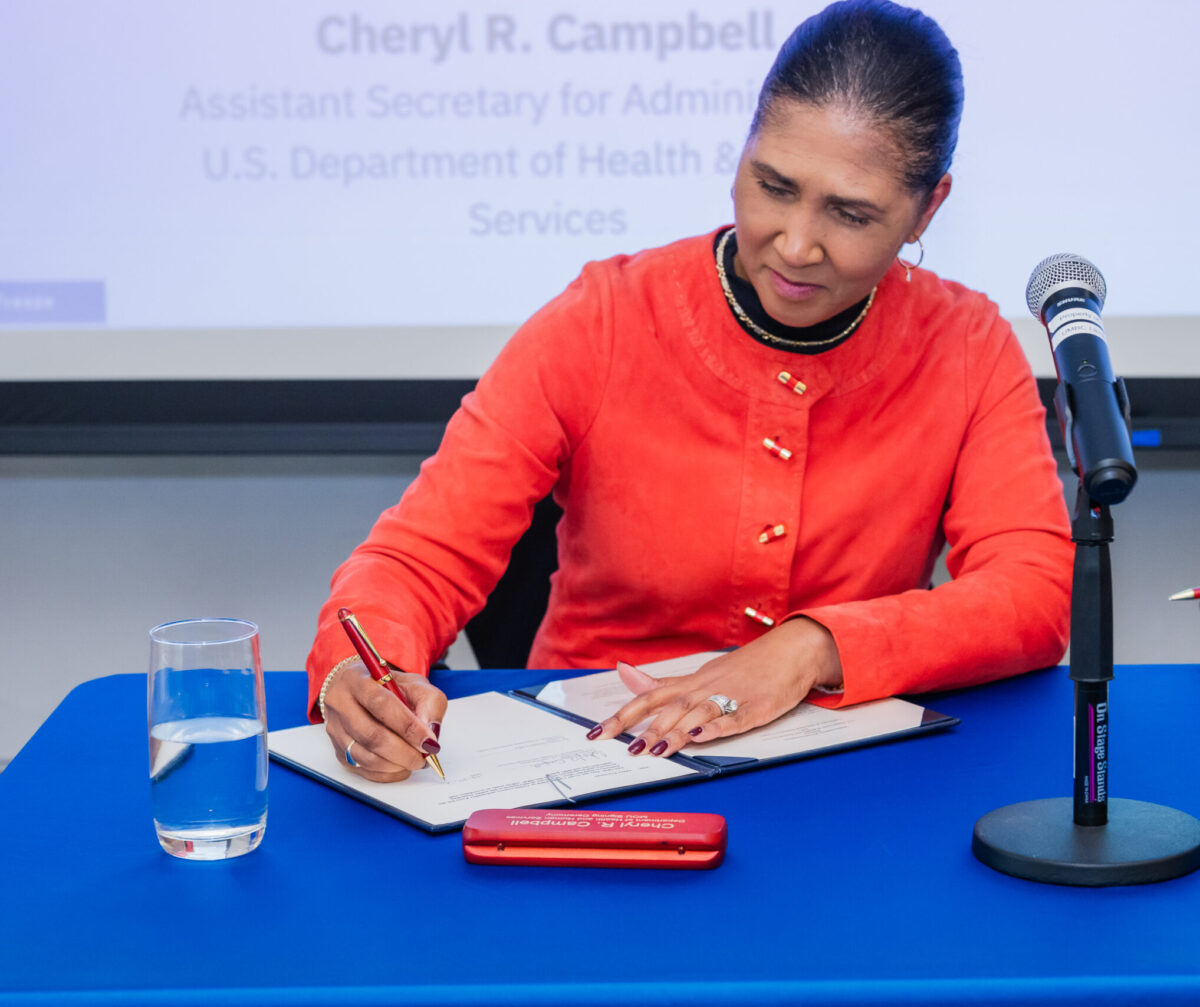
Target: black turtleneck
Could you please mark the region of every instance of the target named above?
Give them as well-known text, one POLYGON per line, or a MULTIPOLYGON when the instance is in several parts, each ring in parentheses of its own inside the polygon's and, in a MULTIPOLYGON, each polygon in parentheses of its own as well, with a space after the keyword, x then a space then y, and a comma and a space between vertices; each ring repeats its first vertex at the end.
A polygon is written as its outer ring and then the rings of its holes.
MULTIPOLYGON (((752 284, 738 276, 733 265, 737 247, 736 234, 732 234, 726 245, 724 266, 727 279, 735 298, 750 319, 757 325, 771 334, 796 345, 785 346, 768 341, 748 327, 734 314, 735 318, 746 333, 757 341, 773 348, 808 355, 820 353, 840 345, 853 334, 853 330, 834 342, 824 343, 848 327, 868 303, 866 298, 830 318, 810 326, 793 327, 781 324, 766 312, 752 284)), ((714 239, 714 257, 724 232, 719 232, 714 239)))

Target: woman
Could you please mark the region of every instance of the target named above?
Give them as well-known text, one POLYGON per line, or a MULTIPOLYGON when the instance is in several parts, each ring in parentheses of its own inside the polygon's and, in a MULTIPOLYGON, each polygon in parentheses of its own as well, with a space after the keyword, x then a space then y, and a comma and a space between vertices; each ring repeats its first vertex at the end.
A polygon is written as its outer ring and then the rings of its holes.
POLYGON ((920 13, 880 0, 846 0, 805 21, 785 43, 764 85, 733 185, 734 228, 588 266, 571 286, 520 329, 451 421, 439 452, 335 576, 309 663, 311 716, 324 718, 338 756, 370 780, 402 780, 434 750, 446 700, 421 674, 483 603, 538 500, 552 490, 565 512, 558 529, 560 566, 529 663, 534 667, 605 667, 733 646, 694 674, 644 691, 588 735, 607 739, 652 714, 654 720, 629 751, 658 756, 767 723, 819 689, 840 703, 977 683, 1057 662, 1067 639, 1071 554, 1065 509, 1031 373, 1011 330, 987 299, 897 258, 920 237, 949 194, 962 93, 958 56, 937 25, 920 13), (412 714, 368 678, 335 620, 340 605, 352 606, 402 677, 412 714), (946 543, 951 582, 929 591, 934 562, 946 543), (736 699, 736 712, 723 712, 713 695, 736 699))

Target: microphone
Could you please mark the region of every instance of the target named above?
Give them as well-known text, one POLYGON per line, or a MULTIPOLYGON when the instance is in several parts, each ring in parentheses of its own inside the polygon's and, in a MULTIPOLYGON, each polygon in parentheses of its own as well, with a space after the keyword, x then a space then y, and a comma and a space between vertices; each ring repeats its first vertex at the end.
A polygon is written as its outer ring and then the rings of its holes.
POLYGON ((1115 504, 1123 501, 1138 480, 1130 438, 1129 400, 1122 380, 1113 376, 1100 314, 1106 295, 1106 284, 1099 270, 1085 258, 1067 252, 1047 257, 1034 268, 1027 286, 1026 297, 1029 310, 1047 328, 1059 381, 1054 401, 1070 463, 1089 498, 1097 504, 1115 504))

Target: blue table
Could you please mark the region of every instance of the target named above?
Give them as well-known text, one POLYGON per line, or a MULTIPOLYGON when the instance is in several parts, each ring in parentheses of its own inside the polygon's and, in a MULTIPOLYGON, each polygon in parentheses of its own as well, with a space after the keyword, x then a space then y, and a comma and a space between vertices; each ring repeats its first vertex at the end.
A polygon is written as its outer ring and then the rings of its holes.
MULTIPOLYGON (((1053 1003, 1200 1003, 1200 873, 1150 887, 1098 889, 1058 888, 1012 879, 978 864, 969 849, 976 818, 1005 803, 1070 793, 1070 683, 1061 669, 931 699, 930 705, 963 721, 947 732, 607 802, 606 807, 719 812, 728 818, 731 842, 725 864, 711 873, 471 866, 462 861, 459 834, 430 836, 274 764, 271 769, 269 825, 262 848, 238 860, 213 864, 177 862, 159 850, 151 826, 142 676, 112 676, 76 688, 0 777, 0 1005, 19 1004, 594 1004, 681 1005, 1053 1003)), ((1158 802, 1200 815, 1194 728, 1200 708, 1200 668, 1122 667, 1113 686, 1112 795, 1158 802)), ((268 712, 273 728, 301 723, 305 681, 297 672, 268 675, 268 712)), ((535 682, 539 672, 455 672, 439 680, 452 695, 535 682)))

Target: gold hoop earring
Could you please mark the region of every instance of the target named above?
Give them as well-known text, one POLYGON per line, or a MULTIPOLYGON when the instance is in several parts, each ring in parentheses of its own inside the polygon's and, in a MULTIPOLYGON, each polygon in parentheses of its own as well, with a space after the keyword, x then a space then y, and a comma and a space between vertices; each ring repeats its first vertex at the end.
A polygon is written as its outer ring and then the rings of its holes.
MULTIPOLYGON (((906 282, 911 282, 911 271, 919 267, 924 257, 924 246, 919 235, 915 240, 919 247, 919 258, 915 263, 911 263, 905 260, 898 255, 896 260, 905 268, 906 274, 906 282)), ((913 243, 910 241, 905 244, 913 243)))

